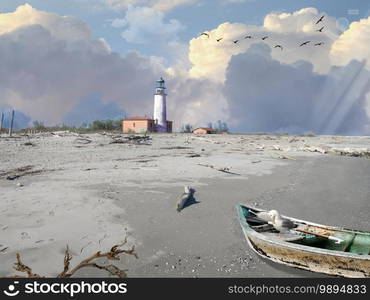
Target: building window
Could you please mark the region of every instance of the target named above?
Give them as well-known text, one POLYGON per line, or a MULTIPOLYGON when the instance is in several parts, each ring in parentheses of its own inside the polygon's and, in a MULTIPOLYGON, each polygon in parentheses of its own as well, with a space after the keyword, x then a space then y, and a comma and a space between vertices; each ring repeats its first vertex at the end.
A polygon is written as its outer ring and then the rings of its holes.
POLYGON ((135 122, 133 122, 133 127, 135 127, 135 122))

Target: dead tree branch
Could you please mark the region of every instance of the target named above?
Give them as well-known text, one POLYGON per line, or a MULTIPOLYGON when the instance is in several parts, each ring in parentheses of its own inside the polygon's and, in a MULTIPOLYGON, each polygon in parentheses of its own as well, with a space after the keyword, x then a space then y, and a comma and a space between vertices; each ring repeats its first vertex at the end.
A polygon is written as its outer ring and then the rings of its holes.
MULTIPOLYGON (((70 269, 70 264, 72 259, 72 255, 70 254, 69 247, 67 246, 64 257, 63 262, 63 271, 59 273, 56 277, 59 278, 67 278, 71 277, 79 270, 87 267, 91 267, 107 271, 109 273, 120 278, 127 277, 127 270, 123 270, 112 264, 99 264, 94 261, 101 258, 105 258, 109 260, 120 260, 120 254, 131 255, 138 259, 134 246, 128 249, 122 249, 121 247, 127 244, 127 238, 120 244, 115 245, 107 252, 102 253, 99 251, 87 258, 83 260, 74 267, 70 269)), ((35 273, 33 273, 32 269, 21 261, 20 255, 18 252, 16 255, 17 262, 14 265, 14 270, 21 272, 26 274, 24 275, 12 275, 7 278, 41 278, 46 277, 35 273)))

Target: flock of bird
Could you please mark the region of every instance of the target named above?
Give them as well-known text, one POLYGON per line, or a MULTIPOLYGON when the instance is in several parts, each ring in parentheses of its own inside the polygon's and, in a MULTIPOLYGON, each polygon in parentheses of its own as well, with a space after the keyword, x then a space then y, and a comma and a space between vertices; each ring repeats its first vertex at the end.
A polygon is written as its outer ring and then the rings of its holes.
MULTIPOLYGON (((303 47, 313 42, 309 40, 308 40, 299 44, 299 47, 303 47)), ((322 22, 323 22, 325 16, 323 15, 316 21, 315 25, 317 25, 322 22)), ((281 44, 277 44, 273 46, 273 48, 283 50, 284 48, 281 44)), ((204 32, 200 34, 200 38, 202 36, 207 36, 205 37, 210 38, 210 34, 206 32, 204 32)), ((326 26, 322 26, 322 27, 316 30, 316 32, 322 33, 325 27, 326 26)), ((321 46, 325 43, 323 42, 318 42, 313 44, 315 45, 313 46, 321 46)), ((244 39, 250 39, 254 38, 250 35, 246 35, 245 37, 244 35, 244 39)), ((239 43, 241 39, 238 39, 231 41, 235 44, 239 43)), ((270 37, 268 36, 264 36, 260 39, 264 41, 270 37)), ((215 40, 218 42, 219 42, 224 39, 222 38, 224 37, 220 37, 215 40)))

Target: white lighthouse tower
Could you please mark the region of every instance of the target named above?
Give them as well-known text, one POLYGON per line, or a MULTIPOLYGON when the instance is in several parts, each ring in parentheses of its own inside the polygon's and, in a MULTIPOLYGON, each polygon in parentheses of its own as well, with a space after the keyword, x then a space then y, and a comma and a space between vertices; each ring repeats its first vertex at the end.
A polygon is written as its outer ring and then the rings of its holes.
POLYGON ((153 118, 155 122, 156 126, 156 131, 159 132, 168 132, 172 131, 172 127, 170 131, 169 129, 168 122, 167 123, 166 106, 166 96, 165 90, 166 88, 164 79, 161 77, 158 81, 157 79, 156 91, 154 95, 154 113, 153 118))

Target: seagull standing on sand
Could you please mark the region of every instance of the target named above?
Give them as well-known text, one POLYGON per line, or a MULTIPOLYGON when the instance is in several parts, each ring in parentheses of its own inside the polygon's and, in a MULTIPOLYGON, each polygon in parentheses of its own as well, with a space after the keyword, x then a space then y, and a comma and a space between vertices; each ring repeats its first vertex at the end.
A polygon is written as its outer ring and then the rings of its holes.
POLYGON ((272 220, 271 223, 275 229, 282 233, 290 232, 288 231, 298 226, 291 221, 292 220, 286 219, 281 217, 278 211, 274 210, 272 210, 268 212, 268 213, 272 220))

